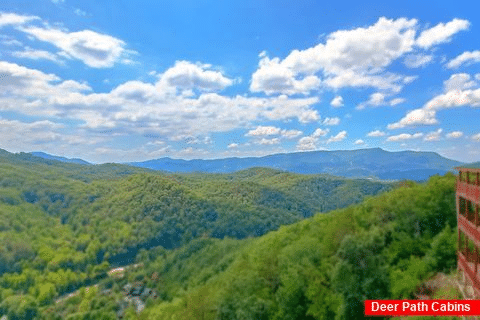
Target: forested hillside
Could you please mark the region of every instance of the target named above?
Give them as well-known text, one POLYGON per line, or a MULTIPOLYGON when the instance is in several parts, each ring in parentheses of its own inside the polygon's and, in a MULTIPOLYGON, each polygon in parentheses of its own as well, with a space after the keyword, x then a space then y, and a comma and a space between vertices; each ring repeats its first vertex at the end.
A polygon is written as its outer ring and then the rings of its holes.
MULTIPOLYGON (((2 150, 0 154, 0 284, 0 314, 8 314, 10 319, 45 317, 56 299, 79 288, 92 285, 105 280, 107 270, 115 266, 133 263, 142 249, 157 248, 148 252, 156 258, 155 252, 186 246, 186 250, 204 241, 218 243, 214 239, 255 237, 277 229, 282 225, 295 223, 318 213, 360 202, 367 195, 372 195, 393 188, 395 184, 362 180, 350 180, 323 175, 298 175, 270 169, 252 169, 228 175, 167 174, 117 164, 95 165, 70 164, 36 157, 29 154, 11 154, 2 150)), ((171 290, 166 296, 174 296, 171 290)), ((77 310, 90 309, 85 306, 77 310)))
MULTIPOLYGON (((141 252, 137 257, 138 268, 127 270, 122 277, 111 277, 100 282, 99 287, 93 287, 57 304, 45 315, 45 319, 62 319, 69 315, 74 319, 113 319, 121 314, 127 319, 356 319, 363 319, 363 299, 414 298, 422 282, 439 272, 449 273, 456 268, 456 221, 454 205, 454 175, 432 177, 427 184, 406 183, 392 191, 368 198, 360 204, 314 216, 259 237, 240 240, 203 238, 192 241, 178 249, 170 251, 159 248, 141 252), (126 288, 132 284, 157 292, 155 298, 149 297, 139 310, 138 304, 124 304, 126 288)), ((454 291, 436 293, 435 298, 458 297, 454 291)))
POLYGON ((363 299, 415 298, 414 294, 423 281, 438 272, 450 272, 456 268, 456 221, 454 201, 454 175, 442 177, 432 177, 426 185, 408 183, 395 190, 367 199, 361 204, 334 211, 325 215, 318 215, 290 226, 286 226, 259 238, 245 241, 204 239, 197 241, 170 254, 159 253, 153 263, 147 253, 143 257, 145 267, 130 274, 130 280, 140 279, 162 292, 162 299, 153 302, 139 315, 141 319, 363 319, 363 299), (162 282, 152 281, 151 275, 156 272, 162 276, 162 282))

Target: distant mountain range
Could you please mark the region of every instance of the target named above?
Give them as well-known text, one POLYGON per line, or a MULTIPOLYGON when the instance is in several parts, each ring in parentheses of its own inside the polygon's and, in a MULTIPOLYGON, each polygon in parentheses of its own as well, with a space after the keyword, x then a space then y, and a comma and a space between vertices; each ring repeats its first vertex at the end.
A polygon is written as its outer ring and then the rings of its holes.
POLYGON ((57 156, 52 155, 42 152, 31 152, 32 155, 35 156, 45 159, 50 160, 54 160, 67 163, 83 164, 87 165, 90 164, 90 163, 84 160, 76 158, 68 158, 57 156))
MULTIPOLYGON (((420 152, 412 151, 390 152, 377 147, 372 149, 303 152, 268 155, 263 157, 230 158, 207 160, 198 159, 192 160, 174 159, 167 157, 140 162, 125 163, 132 166, 168 172, 187 173, 195 172, 214 173, 229 173, 254 167, 264 167, 302 174, 327 174, 351 178, 371 178, 385 180, 396 180, 407 179, 419 181, 425 180, 429 177, 436 174, 442 175, 463 163, 445 158, 434 152, 420 152)), ((51 155, 41 152, 31 152, 32 155, 45 159, 87 165, 91 163, 80 159, 72 159, 51 155)))
POLYGON ((409 179, 419 181, 424 180, 433 175, 438 174, 442 175, 451 170, 456 166, 461 165, 461 162, 445 158, 434 152, 418 152, 412 151, 390 152, 377 148, 372 149, 302 152, 270 155, 262 157, 234 158, 207 160, 192 160, 172 159, 167 157, 148 161, 127 163, 134 166, 169 172, 193 172, 228 173, 253 167, 265 167, 303 174, 318 174, 323 173, 346 177, 367 177, 389 180, 409 179))

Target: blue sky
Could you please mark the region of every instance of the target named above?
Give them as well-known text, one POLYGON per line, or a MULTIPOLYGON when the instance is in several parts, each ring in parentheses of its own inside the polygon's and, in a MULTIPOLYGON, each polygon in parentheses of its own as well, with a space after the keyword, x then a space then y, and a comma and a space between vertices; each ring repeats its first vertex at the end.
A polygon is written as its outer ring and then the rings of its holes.
POLYGON ((138 161, 168 156, 187 159, 256 156, 282 152, 351 149, 378 147, 391 151, 407 150, 434 151, 446 157, 467 162, 480 161, 480 21, 472 2, 437 2, 405 1, 396 3, 347 1, 335 1, 326 5, 319 1, 249 1, 120 1, 27 0, 1 2, 0 10, 0 148, 13 152, 41 151, 68 157, 78 157, 95 163, 138 161))

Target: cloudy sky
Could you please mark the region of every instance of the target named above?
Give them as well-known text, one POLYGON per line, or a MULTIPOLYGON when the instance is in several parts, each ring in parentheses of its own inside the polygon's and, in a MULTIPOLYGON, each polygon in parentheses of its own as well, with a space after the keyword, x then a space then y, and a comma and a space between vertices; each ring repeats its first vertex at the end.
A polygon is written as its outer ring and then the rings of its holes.
POLYGON ((480 22, 477 11, 462 1, 448 2, 401 1, 393 5, 384 2, 342 1, 325 2, 310 0, 216 0, 139 1, 7 0, 0 3, 0 147, 11 152, 42 151, 61 156, 81 158, 95 163, 137 161, 167 156, 186 159, 255 156, 283 152, 350 149, 378 147, 391 151, 406 150, 433 151, 450 158, 469 162, 480 161, 480 22))

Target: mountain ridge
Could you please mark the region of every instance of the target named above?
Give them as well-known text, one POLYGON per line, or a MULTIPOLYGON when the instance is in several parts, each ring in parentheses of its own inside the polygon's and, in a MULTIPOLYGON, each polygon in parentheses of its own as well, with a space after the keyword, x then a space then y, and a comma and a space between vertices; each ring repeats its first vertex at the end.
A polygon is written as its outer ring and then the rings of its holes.
POLYGON ((434 152, 408 151, 389 152, 380 148, 372 148, 369 149, 281 153, 259 157, 248 157, 242 158, 234 157, 208 160, 204 159, 174 159, 167 157, 138 162, 126 163, 133 166, 169 172, 181 172, 185 173, 194 172, 221 173, 229 173, 254 167, 266 167, 295 173, 308 174, 320 174, 325 173, 338 176, 349 177, 388 179, 408 179, 420 181, 436 174, 442 175, 451 170, 455 167, 463 163, 446 158, 434 152))
MULTIPOLYGON (((408 179, 418 181, 423 181, 436 174, 442 175, 465 163, 446 158, 435 152, 411 151, 400 151, 392 152, 377 148, 368 149, 300 152, 272 154, 260 157, 234 157, 215 159, 178 159, 166 157, 137 162, 117 163, 139 168, 174 173, 231 173, 256 167, 262 167, 302 174, 326 174, 350 178, 366 178, 384 180, 399 180, 408 179)), ((95 165, 79 158, 68 158, 52 155, 42 152, 32 152, 24 154, 50 161, 57 161, 90 166, 95 165)))
POLYGON ((89 165, 92 164, 80 158, 70 158, 52 155, 44 152, 36 151, 38 152, 31 152, 30 154, 34 156, 49 160, 54 160, 67 163, 71 163, 89 165))

